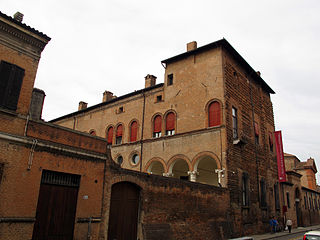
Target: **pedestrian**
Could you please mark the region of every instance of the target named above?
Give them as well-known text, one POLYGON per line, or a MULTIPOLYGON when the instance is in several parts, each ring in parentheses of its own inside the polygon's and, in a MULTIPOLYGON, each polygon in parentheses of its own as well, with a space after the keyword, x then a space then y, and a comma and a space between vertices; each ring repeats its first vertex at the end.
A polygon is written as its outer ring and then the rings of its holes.
POLYGON ((278 222, 275 218, 274 215, 269 222, 269 223, 271 227, 271 233, 276 233, 278 224, 278 222))
POLYGON ((292 225, 292 220, 288 219, 286 223, 287 228, 288 226, 289 233, 291 233, 292 225))

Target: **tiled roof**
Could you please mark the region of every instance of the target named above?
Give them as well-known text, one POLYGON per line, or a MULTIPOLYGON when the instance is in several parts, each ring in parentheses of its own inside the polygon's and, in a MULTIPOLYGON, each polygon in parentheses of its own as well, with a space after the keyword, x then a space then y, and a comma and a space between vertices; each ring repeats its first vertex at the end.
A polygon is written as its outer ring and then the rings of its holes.
POLYGON ((9 16, 5 14, 0 11, 0 17, 2 17, 16 24, 33 33, 43 38, 44 38, 49 41, 52 39, 45 34, 29 26, 24 23, 20 22, 9 16))

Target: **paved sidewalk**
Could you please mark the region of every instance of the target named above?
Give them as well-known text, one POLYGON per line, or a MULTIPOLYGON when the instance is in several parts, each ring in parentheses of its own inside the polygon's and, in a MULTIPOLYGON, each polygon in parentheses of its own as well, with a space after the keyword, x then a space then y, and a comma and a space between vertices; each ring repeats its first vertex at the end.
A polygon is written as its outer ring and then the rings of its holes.
POLYGON ((318 230, 320 229, 320 225, 313 225, 315 226, 304 227, 300 227, 292 229, 291 233, 290 233, 287 231, 278 232, 273 234, 269 233, 268 233, 257 235, 249 236, 254 238, 254 240, 259 240, 272 239, 276 239, 282 236, 290 235, 294 233, 298 233, 308 231, 314 230, 318 230))

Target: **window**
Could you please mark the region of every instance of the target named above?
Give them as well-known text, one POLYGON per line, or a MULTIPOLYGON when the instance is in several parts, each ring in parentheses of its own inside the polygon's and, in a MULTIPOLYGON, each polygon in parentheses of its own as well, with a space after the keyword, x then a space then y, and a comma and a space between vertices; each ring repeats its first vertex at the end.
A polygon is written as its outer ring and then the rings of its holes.
POLYGON ((123 158, 120 154, 117 158, 117 162, 120 166, 123 162, 123 158))
POLYGON ((1 61, 0 66, 0 107, 2 107, 11 110, 16 110, 22 84, 22 82, 24 75, 25 70, 15 65, 8 63, 4 61, 1 61))
POLYGON ((119 113, 123 113, 124 112, 124 108, 123 107, 119 107, 118 112, 119 113))
POLYGON ((168 74, 167 79, 167 86, 173 85, 173 74, 168 74))
POLYGON ((137 131, 138 125, 136 121, 134 121, 131 123, 130 130, 130 142, 134 142, 137 141, 137 131))
POLYGON ((90 135, 95 136, 96 136, 96 134, 95 130, 90 130, 89 133, 90 135))
POLYGON ((307 203, 306 196, 304 196, 304 201, 305 209, 307 209, 307 203))
POLYGON ((139 155, 138 154, 134 154, 131 159, 132 164, 136 165, 136 163, 137 165, 140 159, 139 155))
POLYGON ((233 132, 233 139, 238 139, 238 124, 237 109, 234 107, 232 107, 232 116, 233 132))
POLYGON ((219 102, 215 101, 211 103, 208 108, 208 117, 209 127, 215 126, 219 126, 221 123, 220 109, 220 105, 219 102))
POLYGON ((175 133, 175 114, 172 112, 171 112, 167 114, 166 119, 166 135, 174 135, 175 133))
POLYGON ((119 125, 118 126, 116 132, 116 144, 122 144, 123 127, 121 124, 119 125))
POLYGON ((290 207, 290 195, 288 191, 286 194, 287 200, 287 205, 289 209, 290 207))
POLYGON ((249 206, 249 177, 247 173, 243 173, 242 178, 242 205, 245 206, 249 206))
POLYGON ((161 137, 162 121, 162 119, 160 115, 158 115, 154 118, 153 129, 153 137, 156 138, 161 137))
POLYGON ((274 185, 274 190, 275 204, 275 208, 276 210, 280 210, 280 205, 279 196, 279 192, 278 183, 277 183, 275 184, 274 185))
POLYGON ((272 132, 269 132, 269 143, 270 151, 273 152, 273 136, 272 132))
POLYGON ((254 122, 254 130, 255 140, 255 144, 257 144, 258 146, 259 142, 259 126, 257 122, 254 122))
POLYGON ((162 100, 162 95, 158 95, 157 97, 156 95, 156 102, 161 102, 162 100))
POLYGON ((112 145, 113 139, 113 127, 109 127, 107 131, 107 143, 108 145, 112 145))
POLYGON ((266 196, 266 185, 264 179, 263 179, 261 180, 260 181, 260 185, 261 197, 260 202, 261 200, 261 207, 267 207, 266 196))

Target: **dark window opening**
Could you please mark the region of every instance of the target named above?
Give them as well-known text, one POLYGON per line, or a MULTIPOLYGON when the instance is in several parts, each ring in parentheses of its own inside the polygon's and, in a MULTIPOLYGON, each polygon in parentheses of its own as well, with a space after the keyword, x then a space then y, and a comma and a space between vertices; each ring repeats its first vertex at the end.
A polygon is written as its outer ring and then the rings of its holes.
POLYGON ((232 116, 233 132, 233 139, 238 139, 238 124, 237 109, 233 107, 232 108, 232 116))
POLYGON ((95 130, 91 130, 89 133, 90 135, 95 136, 96 136, 96 134, 95 130))
POLYGON ((280 206, 279 195, 279 189, 278 184, 277 182, 274 186, 274 190, 275 202, 275 208, 276 210, 280 210, 280 206))
POLYGON ((255 137, 255 144, 258 145, 259 143, 259 127, 258 123, 254 122, 254 129, 255 135, 254 133, 255 137))
POLYGON ((117 127, 116 136, 116 144, 122 144, 122 141, 123 129, 122 125, 120 125, 117 127))
POLYGON ((261 203, 261 207, 267 207, 266 196, 266 185, 264 180, 262 179, 260 182, 261 200, 260 198, 261 203))
POLYGON ((162 100, 162 95, 158 95, 156 98, 156 102, 161 102, 162 100))
POLYGON ((167 86, 173 85, 173 74, 169 74, 167 77, 167 86))
POLYGON ((270 151, 273 152, 273 135, 270 131, 269 133, 269 143, 270 151))
POLYGON ((288 191, 286 194, 287 200, 287 205, 289 209, 290 207, 290 195, 288 191))
POLYGON ((189 180, 188 176, 180 176, 180 180, 189 180))
POLYGON ((247 173, 243 173, 242 178, 242 205, 245 206, 249 206, 249 175, 247 173))
POLYGON ((25 70, 15 65, 8 63, 4 61, 1 61, 0 66, 0 107, 2 107, 11 110, 16 110, 17 108, 18 101, 22 84, 22 81, 24 76, 25 70))
POLYGON ((140 159, 139 155, 138 154, 134 154, 131 159, 133 165, 134 163, 134 165, 138 164, 138 163, 140 159))
POLYGON ((123 107, 119 107, 118 112, 119 113, 123 113, 124 112, 124 108, 123 107))
POLYGON ((123 162, 123 157, 121 155, 117 157, 117 162, 120 166, 123 162))

